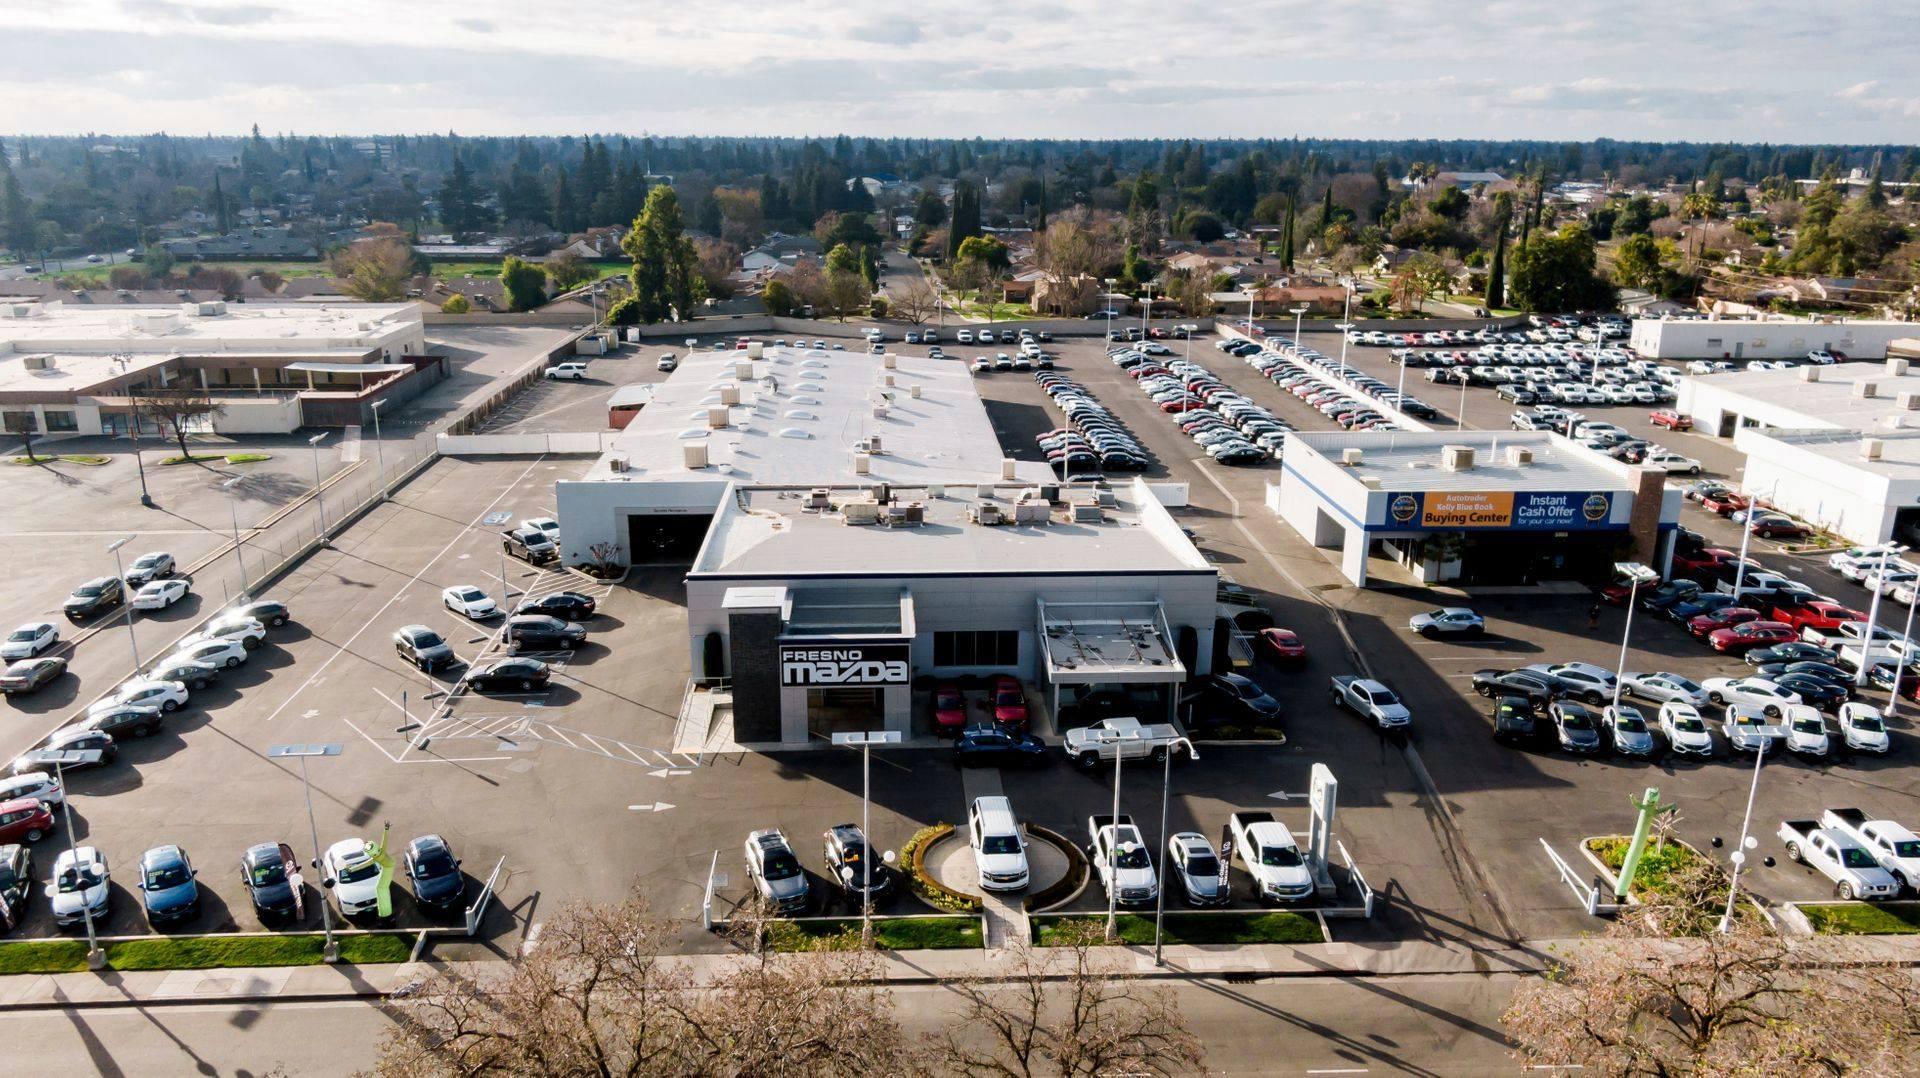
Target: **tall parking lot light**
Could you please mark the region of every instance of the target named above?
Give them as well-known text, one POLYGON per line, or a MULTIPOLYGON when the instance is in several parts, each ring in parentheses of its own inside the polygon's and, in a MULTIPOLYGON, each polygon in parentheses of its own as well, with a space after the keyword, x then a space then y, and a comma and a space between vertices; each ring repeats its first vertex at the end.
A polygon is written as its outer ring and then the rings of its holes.
POLYGON ((1351 317, 1351 301, 1353 293, 1354 281, 1352 277, 1343 277, 1338 279, 1343 288, 1343 311, 1342 322, 1339 327, 1342 331, 1341 350, 1341 361, 1344 366, 1346 361, 1348 342, 1345 335, 1353 328, 1351 317))
POLYGON ((1308 304, 1299 304, 1289 309, 1295 318, 1295 333, 1293 337, 1293 345, 1297 350, 1301 344, 1301 323, 1303 315, 1309 310, 1308 304))
POLYGON ((1168 886, 1166 871, 1167 848, 1169 844, 1167 835, 1171 766, 1175 746, 1184 746, 1189 761, 1197 761, 1199 757, 1190 740, 1181 736, 1167 746, 1163 762, 1163 795, 1158 840, 1160 844, 1157 886, 1154 943, 1154 959, 1156 966, 1163 966, 1162 951, 1162 929, 1166 891, 1168 886))
MULTIPOLYGON (((1110 941, 1116 937, 1117 917, 1117 889, 1114 885, 1114 876, 1112 863, 1115 850, 1114 844, 1117 833, 1117 821, 1120 811, 1121 770, 1124 754, 1121 742, 1141 740, 1140 732, 1133 730, 1095 730, 1094 742, 1113 746, 1115 763, 1114 788, 1109 828, 1107 856, 1109 873, 1106 884, 1109 896, 1106 930, 1106 939, 1110 941)), ((1100 835, 1094 835, 1097 855, 1100 835)))
POLYGON ((300 769, 310 826, 310 836, 313 846, 316 872, 321 874, 321 892, 319 897, 324 933, 323 960, 329 964, 338 963, 339 950, 334 938, 328 901, 325 892, 328 886, 320 860, 321 854, 311 797, 311 790, 306 761, 312 757, 332 757, 340 754, 342 747, 339 743, 315 743, 311 744, 292 744, 271 746, 268 751, 269 758, 296 758, 300 760, 300 769))
POLYGON ((326 431, 309 438, 309 443, 312 454, 314 473, 314 491, 319 510, 321 539, 322 543, 326 542, 327 523, 321 481, 320 463, 318 453, 318 446, 328 436, 326 431))
POLYGON ((872 860, 874 855, 869 818, 870 794, 870 753, 873 745, 891 745, 900 743, 903 737, 898 731, 833 732, 831 740, 835 746, 860 747, 862 755, 862 834, 867 846, 862 856, 862 947, 869 950, 872 946, 871 908, 872 860))
POLYGON ((1760 726, 1753 734, 1764 739, 1755 753, 1756 759, 1738 845, 1730 856, 1733 867, 1730 877, 1729 892, 1725 910, 1717 930, 1723 934, 1729 931, 1735 907, 1739 877, 1750 851, 1757 847, 1757 839, 1750 834, 1751 819, 1762 765, 1772 745, 1772 739, 1784 737, 1786 732, 1782 726, 1760 726))
POLYGON ((237 518, 237 499, 232 493, 235 487, 242 483, 247 477, 243 475, 230 478, 220 484, 221 489, 229 494, 230 515, 235 556, 242 578, 241 594, 243 595, 251 588, 247 576, 237 518))
POLYGON ((117 539, 106 549, 115 556, 116 574, 122 593, 121 600, 124 610, 135 672, 139 671, 141 666, 131 604, 131 596, 127 594, 127 586, 120 549, 132 541, 132 536, 117 539))
POLYGON ((380 431, 380 409, 387 402, 385 398, 372 402, 370 408, 375 429, 375 439, 377 466, 380 478, 380 500, 385 500, 388 495, 388 491, 384 466, 384 457, 380 431))
MULTIPOLYGON (((1743 531, 1736 576, 1734 595, 1736 602, 1742 597, 1744 580, 1755 512, 1758 506, 1758 497, 1757 493, 1749 498, 1749 505, 1744 509, 1743 531)), ((1777 488, 1776 482, 1770 489, 1769 499, 1777 488)), ((1883 551, 1881 569, 1885 564, 1883 551)))
MULTIPOLYGON (((95 926, 91 913, 91 905, 86 896, 86 888, 83 880, 81 888, 81 904, 88 945, 86 960, 89 969, 96 971, 106 968, 106 954, 98 945, 95 926)), ((57 785, 61 791, 62 812, 69 843, 69 852, 77 848, 77 841, 72 823, 70 798, 64 783, 62 762, 57 756, 54 761, 57 785)))
POLYGON ((1617 709, 1620 703, 1625 662, 1627 655, 1634 609, 1637 605, 1637 591, 1642 584, 1654 582, 1660 574, 1644 564, 1633 562, 1614 563, 1615 573, 1630 580, 1630 591, 1612 700, 1613 707, 1617 709))
POLYGON ((1915 594, 1915 602, 1910 602, 1901 638, 1903 652, 1895 658, 1888 715, 1897 714, 1902 675, 1910 653, 1915 607, 1920 605, 1920 594, 1915 594))
MULTIPOLYGON (((1887 590, 1886 579, 1889 556, 1896 554, 1905 554, 1909 548, 1903 545, 1891 544, 1882 547, 1866 624, 1861 643, 1861 653, 1855 674, 1854 683, 1856 687, 1865 686, 1868 676, 1877 628, 1877 614, 1883 594, 1887 590)), ((1750 530, 1753 513, 1749 505, 1748 525, 1750 530)), ((1896 667, 1902 656, 1896 656, 1896 667)))
POLYGON ((1150 337, 1149 330, 1153 297, 1153 282, 1149 280, 1146 284, 1146 296, 1142 311, 1142 324, 1141 335, 1144 342, 1150 337))

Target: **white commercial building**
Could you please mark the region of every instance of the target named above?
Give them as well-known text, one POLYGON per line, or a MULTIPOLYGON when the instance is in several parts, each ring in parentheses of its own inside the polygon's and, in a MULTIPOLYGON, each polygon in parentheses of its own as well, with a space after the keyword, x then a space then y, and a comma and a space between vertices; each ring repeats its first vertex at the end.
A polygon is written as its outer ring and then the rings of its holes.
POLYGON ((916 731, 913 702, 934 680, 1010 676, 1038 687, 1051 714, 1096 698, 1144 718, 1170 718, 1182 682, 1213 667, 1218 577, 1146 484, 1062 484, 1046 464, 1006 461, 965 361, 756 345, 746 350, 690 353, 631 418, 585 478, 555 484, 564 560, 687 565, 688 643, 694 680, 730 686, 733 738, 740 743, 797 743, 842 730, 916 731))
POLYGON ((357 393, 376 380, 413 371, 404 357, 425 355, 425 335, 420 308, 414 304, 271 305, 188 302, 170 306, 100 306, 0 299, 0 408, 10 429, 53 434, 120 434, 131 424, 131 398, 144 390, 191 388, 205 393, 223 406, 209 427, 225 433, 287 432, 301 425, 300 395, 333 391, 357 393))
POLYGON ((1920 537, 1920 376, 1899 353, 1920 353, 1920 343, 1902 340, 1890 346, 1895 355, 1880 364, 1851 364, 1723 374, 1682 379, 1676 408, 1693 419, 1695 430, 1732 439, 1746 456, 1742 488, 1779 509, 1858 543, 1873 543, 1898 535, 1906 542, 1920 537))
POLYGON ((1842 354, 1851 359, 1884 359, 1891 341, 1917 335, 1915 322, 1830 318, 1803 319, 1781 316, 1762 319, 1646 318, 1634 320, 1628 344, 1644 358, 1668 360, 1804 359, 1809 352, 1819 350, 1842 354))
POLYGON ((1338 550, 1342 572, 1356 587, 1368 584, 1370 558, 1391 558, 1422 583, 1527 584, 1550 579, 1605 581, 1616 561, 1632 558, 1664 570, 1671 557, 1671 533, 1678 523, 1681 495, 1665 489, 1664 472, 1627 465, 1549 432, 1448 431, 1290 434, 1279 485, 1269 486, 1268 505, 1314 546, 1338 550))

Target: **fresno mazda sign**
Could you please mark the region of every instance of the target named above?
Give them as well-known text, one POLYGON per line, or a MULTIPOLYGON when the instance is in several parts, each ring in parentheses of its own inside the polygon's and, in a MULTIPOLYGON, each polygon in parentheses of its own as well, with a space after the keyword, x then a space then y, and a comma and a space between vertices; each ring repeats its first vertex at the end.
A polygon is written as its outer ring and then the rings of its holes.
POLYGON ((872 643, 847 643, 828 646, 783 644, 778 647, 782 686, 868 686, 907 684, 910 679, 910 646, 903 642, 876 642, 872 643))

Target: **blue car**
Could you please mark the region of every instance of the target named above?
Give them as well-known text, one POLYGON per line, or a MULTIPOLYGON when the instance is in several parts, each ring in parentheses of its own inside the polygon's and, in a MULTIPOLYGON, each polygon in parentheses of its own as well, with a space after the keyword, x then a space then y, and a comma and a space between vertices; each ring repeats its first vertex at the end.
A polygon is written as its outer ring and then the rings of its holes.
POLYGON ((176 844, 151 848, 141 857, 139 889, 142 893, 142 901, 150 924, 154 926, 186 920, 198 914, 200 897, 194 870, 185 851, 176 844))
POLYGON ((448 843, 440 836, 430 834, 413 839, 407 846, 404 856, 404 868, 412 886, 417 903, 428 910, 456 911, 462 908, 466 881, 460 870, 460 861, 454 856, 448 843))
POLYGON ((1046 745, 1035 735, 1011 732, 991 723, 976 723, 964 729, 956 739, 953 751, 953 761, 956 766, 1025 767, 1043 766, 1047 762, 1046 745))

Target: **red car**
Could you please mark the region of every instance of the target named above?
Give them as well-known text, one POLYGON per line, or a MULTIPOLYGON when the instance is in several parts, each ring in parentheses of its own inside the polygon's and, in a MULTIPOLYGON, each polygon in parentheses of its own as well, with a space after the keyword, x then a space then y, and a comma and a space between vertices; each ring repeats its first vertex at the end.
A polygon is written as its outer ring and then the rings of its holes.
POLYGON ((992 702, 995 721, 1001 725, 1024 728, 1029 720, 1028 708, 1023 689, 1017 679, 1006 675, 995 676, 992 688, 992 702))
POLYGON ((934 713, 937 733, 943 734, 956 733, 966 725, 966 713, 964 697, 956 683, 939 681, 934 688, 934 713))
POLYGON ((1793 539, 1804 538, 1810 533, 1807 527, 1788 518, 1777 516, 1762 516, 1751 525, 1752 534, 1764 538, 1786 538, 1793 539))
POLYGON ((1266 653, 1277 662, 1290 664, 1304 662, 1307 654, 1306 646, 1292 630, 1277 627, 1262 629, 1258 634, 1258 638, 1266 653))
POLYGON ((1166 413, 1181 413, 1206 407, 1206 402, 1198 397, 1189 396, 1170 400, 1160 405, 1160 410, 1166 413))
POLYGON ((1790 642, 1798 639, 1798 633, 1793 627, 1782 622, 1754 620, 1712 632, 1707 639, 1714 650, 1731 654, 1742 654, 1753 648, 1790 642))
POLYGON ((1651 412, 1648 420, 1652 426, 1665 428, 1674 431, 1688 431, 1692 429, 1692 421, 1690 417, 1672 410, 1664 409, 1651 412))
POLYGON ((54 819, 53 814, 43 802, 33 798, 21 798, 0 803, 0 843, 8 844, 36 842, 43 836, 53 831, 54 819))
POLYGON ((1863 623, 1868 619, 1864 612, 1845 607, 1837 603, 1822 601, 1814 601, 1801 605, 1776 607, 1770 614, 1773 621, 1784 623, 1797 629, 1813 628, 1827 630, 1837 628, 1841 623, 1850 621, 1863 623))
POLYGON ((1732 491, 1726 491, 1702 497, 1700 504, 1704 509, 1722 516, 1726 516, 1737 510, 1747 508, 1751 502, 1744 496, 1732 491))
POLYGON ((1738 554, 1721 548, 1706 547, 1690 553, 1676 552, 1673 556, 1673 568, 1676 573, 1689 574, 1710 571, 1737 560, 1738 554))
POLYGON ((1745 607, 1727 607, 1711 613, 1696 616, 1687 623, 1688 631, 1697 638, 1707 638, 1713 632, 1760 619, 1760 611, 1745 607))

